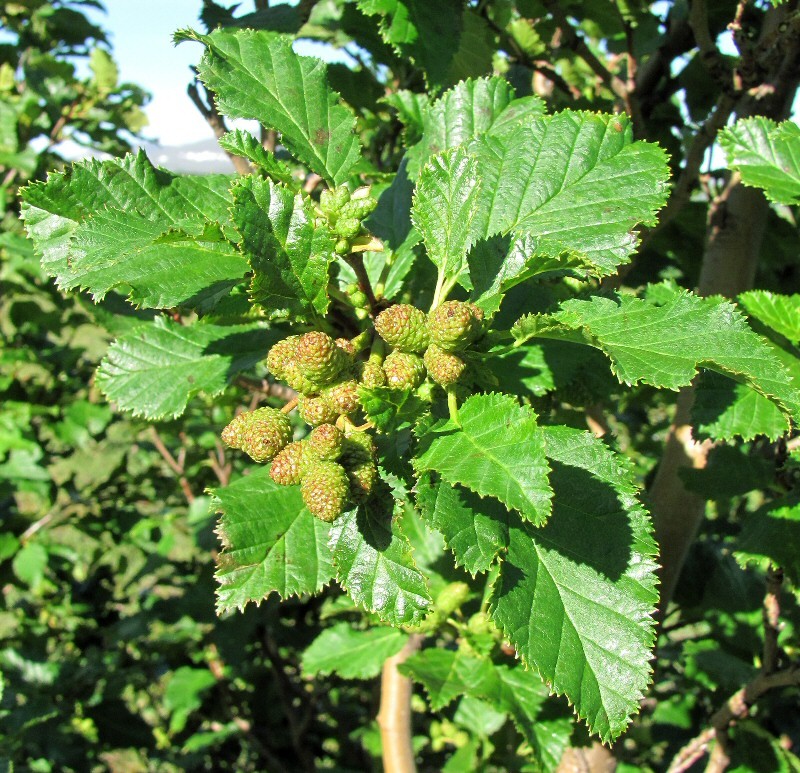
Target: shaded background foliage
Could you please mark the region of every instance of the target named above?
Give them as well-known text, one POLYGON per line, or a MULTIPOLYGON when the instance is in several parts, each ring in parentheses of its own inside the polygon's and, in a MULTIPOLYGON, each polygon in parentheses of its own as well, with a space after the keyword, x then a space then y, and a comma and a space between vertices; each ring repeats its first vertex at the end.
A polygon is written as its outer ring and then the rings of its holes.
MULTIPOLYGON (((380 769, 380 745, 375 726, 377 660, 349 674, 342 658, 326 664, 322 644, 345 653, 356 643, 348 635, 370 621, 331 589, 318 598, 265 603, 219 619, 214 612, 213 558, 218 548, 206 490, 239 477, 245 467, 218 442, 218 432, 238 405, 272 397, 261 366, 254 366, 220 397, 194 396, 180 421, 150 422, 113 410, 97 390, 93 375, 110 342, 154 314, 132 311, 113 291, 97 306, 78 291, 63 295, 42 272, 17 222, 16 188, 61 163, 53 149, 65 136, 94 149, 121 155, 142 126, 143 91, 119 82, 102 30, 86 19, 80 2, 2 3, 1 20, 14 41, 0 47, 0 156, 3 202, 0 386, 0 509, 4 608, 0 613, 1 753, 8 768, 39 770, 247 770, 380 769), (92 77, 76 79, 73 61, 88 56, 92 77)), ((279 30, 345 48, 354 64, 330 66, 330 82, 354 109, 371 174, 388 182, 407 146, 425 133, 425 89, 439 93, 463 78, 502 73, 522 96, 542 95, 550 107, 631 112, 637 136, 659 142, 670 154, 676 190, 658 226, 645 233, 642 250, 623 280, 628 288, 661 279, 734 296, 748 287, 726 287, 730 277, 704 276, 701 259, 712 231, 737 213, 719 205, 732 179, 719 154, 702 163, 712 139, 732 114, 786 118, 799 73, 780 71, 772 59, 797 47, 797 4, 785 3, 781 34, 769 27, 776 12, 766 3, 662 3, 506 1, 431 4, 327 1, 243 9, 205 2, 200 17, 204 25, 279 30), (712 42, 736 19, 740 57, 709 47, 701 22, 712 42), (419 36, 387 21, 402 11, 419 36), (756 55, 754 41, 765 33, 776 38, 756 55), (766 79, 773 90, 753 96, 766 79)), ((623 770, 661 770, 729 696, 756 675, 764 647, 763 600, 775 538, 742 531, 754 514, 783 503, 788 514, 784 544, 798 546, 794 492, 799 458, 791 438, 770 441, 759 435, 743 443, 714 446, 702 464, 680 473, 687 493, 702 502, 706 513, 663 625, 653 687, 633 728, 613 749, 623 770), (746 572, 731 556, 749 546, 755 559, 746 572)), ((644 386, 622 391, 600 360, 570 358, 570 344, 527 350, 525 364, 510 359, 504 379, 517 379, 537 396, 537 410, 576 428, 592 422, 612 431, 642 480, 651 484, 675 410, 675 393, 644 386)), ((474 694, 429 713, 421 693, 415 697, 415 741, 427 769, 536 770, 514 709, 474 694)), ((734 770, 798 770, 796 692, 775 690, 734 730, 734 770)), ((786 294, 797 292, 796 207, 771 207, 751 196, 742 205, 764 235, 751 284, 786 294)), ((469 629, 480 595, 457 611, 458 633, 443 624, 436 635, 446 651, 462 636, 479 649, 492 644, 485 631, 469 629)), ((414 549, 442 578, 480 594, 483 584, 439 561, 440 549, 419 532, 414 549)), ((781 595, 780 648, 790 663, 796 658, 797 593, 789 587, 781 595)), ((512 290, 501 311, 511 321, 564 292, 555 282, 535 293, 512 290)), ((547 708, 560 746, 589 744, 584 730, 564 723, 565 702, 547 708)), ((219 136, 223 122, 200 83, 192 85, 194 98, 219 136)), ((433 280, 421 269, 408 285, 411 293, 433 280)), ((783 336, 780 346, 791 360, 797 341, 783 336)), ((374 650, 382 657, 398 649, 390 639, 374 650)))

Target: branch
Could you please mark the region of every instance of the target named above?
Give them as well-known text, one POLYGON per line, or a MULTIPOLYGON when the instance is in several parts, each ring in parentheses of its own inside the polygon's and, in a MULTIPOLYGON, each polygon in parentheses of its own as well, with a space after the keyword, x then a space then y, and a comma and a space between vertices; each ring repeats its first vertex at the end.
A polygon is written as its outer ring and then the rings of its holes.
POLYGON ((181 488, 189 504, 191 504, 196 498, 185 475, 185 448, 183 445, 177 461, 165 445, 156 427, 151 425, 151 434, 152 440, 156 448, 166 463, 178 477, 181 488))
POLYGON ((628 106, 629 93, 625 83, 605 66, 591 50, 569 21, 566 14, 557 0, 544 0, 544 5, 562 30, 563 34, 563 44, 577 55, 582 58, 608 88, 628 106))
POLYGON ((422 634, 412 634, 401 651, 384 662, 381 679, 381 701, 377 720, 381 733, 384 773, 416 773, 415 758, 412 743, 411 711, 410 703, 412 692, 411 679, 400 674, 397 667, 421 648, 423 638, 422 634))
POLYGON ((276 397, 287 402, 292 400, 297 397, 297 393, 289 387, 281 384, 271 382, 266 379, 257 379, 240 374, 236 378, 234 384, 254 393, 258 396, 269 397, 276 397))
POLYGON ((762 609, 762 617, 764 628, 764 643, 762 663, 762 673, 771 674, 777 669, 779 652, 778 642, 780 609, 780 593, 784 577, 782 568, 770 566, 766 574, 767 586, 762 609))
MULTIPOLYGON (((763 695, 770 690, 793 686, 800 687, 800 668, 791 668, 767 675, 761 673, 729 698, 723 706, 711 717, 710 726, 686 745, 676 756, 668 768, 667 773, 683 773, 705 754, 712 740, 719 740, 728 730, 731 723, 748 715, 750 707, 763 695)), ((719 760, 714 764, 719 764, 719 760)))
POLYGON ((691 0, 689 12, 689 23, 691 27, 700 52, 701 60, 711 76, 718 84, 725 94, 731 95, 734 91, 731 70, 710 34, 707 11, 705 0, 691 0))
MULTIPOLYGON (((207 89, 206 92, 206 101, 201 97, 196 83, 190 83, 187 87, 187 94, 211 128, 218 141, 227 131, 225 123, 207 89)), ((249 162, 243 158, 226 151, 226 153, 231 160, 237 172, 242 175, 248 175, 252 172, 249 162)))

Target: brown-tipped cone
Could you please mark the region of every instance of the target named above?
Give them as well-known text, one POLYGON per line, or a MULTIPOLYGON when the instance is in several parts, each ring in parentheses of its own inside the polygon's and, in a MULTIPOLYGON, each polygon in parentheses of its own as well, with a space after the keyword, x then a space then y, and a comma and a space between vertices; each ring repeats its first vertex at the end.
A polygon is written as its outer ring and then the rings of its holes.
POLYGON ((421 384, 425 377, 426 372, 422 358, 415 354, 394 351, 386 357, 383 367, 387 380, 387 386, 396 389, 415 389, 421 384))
POLYGON ((250 419, 252 416, 252 412, 242 412, 236 416, 222 431, 221 436, 222 441, 230 448, 241 449, 243 440, 243 436, 250 419))
POLYGON ((429 377, 438 384, 444 387, 450 386, 459 381, 466 369, 466 362, 456 355, 443 350, 435 344, 431 344, 424 354, 423 359, 429 377))
POLYGON ((328 523, 332 522, 344 512, 348 499, 350 484, 346 471, 341 465, 335 462, 318 462, 309 465, 305 471, 301 483, 301 492, 303 500, 311 513, 316 517, 328 523))
POLYGON ((358 394, 358 383, 354 380, 350 379, 329 387, 323 390, 322 394, 336 409, 341 415, 350 415, 357 411, 360 407, 360 402, 358 394))
POLYGON ((274 482, 280 485, 299 485, 307 462, 303 441, 295 441, 287 445, 272 461, 270 468, 270 476, 274 482))
POLYGON ((462 351, 480 335, 481 323, 473 309, 473 304, 456 301, 448 301, 443 303, 430 312, 428 316, 428 329, 431 343, 435 344, 445 351, 452 352, 462 351))
POLYGON ((303 421, 313 427, 328 423, 334 423, 340 414, 335 405, 325 397, 321 395, 315 396, 301 395, 298 402, 298 413, 303 421))
POLYGON ((330 384, 337 378, 347 363, 347 356, 331 337, 323 332, 314 331, 302 335, 297 342, 295 360, 297 368, 301 375, 313 382, 322 385, 330 384))
POLYGON ((291 423, 286 415, 279 410, 272 408, 261 408, 252 412, 242 436, 241 449, 249 455, 255 462, 265 462, 270 461, 291 441, 292 435, 291 423))
POLYGON ((382 311, 375 320, 375 328, 379 336, 394 348, 402 352, 416 353, 424 351, 428 345, 429 340, 425 313, 410 304, 397 304, 382 311))
POLYGON ((322 424, 316 428, 311 432, 306 440, 306 448, 308 454, 322 461, 336 461, 342 453, 344 439, 345 439, 344 433, 332 424, 322 424))
POLYGON ((294 360, 299 336, 291 336, 276 343, 270 350, 267 357, 267 367, 270 373, 278 380, 285 381, 288 369, 290 365, 294 360))

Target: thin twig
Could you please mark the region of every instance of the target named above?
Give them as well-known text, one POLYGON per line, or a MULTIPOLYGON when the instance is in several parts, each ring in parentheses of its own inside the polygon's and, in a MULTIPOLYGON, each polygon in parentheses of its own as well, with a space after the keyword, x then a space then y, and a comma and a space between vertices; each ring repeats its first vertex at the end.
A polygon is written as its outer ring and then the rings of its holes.
POLYGON ((181 461, 175 459, 175 458, 165 445, 156 427, 151 425, 151 435, 153 443, 166 463, 178 477, 181 488, 188 503, 190 504, 194 501, 196 497, 192 490, 188 480, 185 475, 185 469, 182 462, 185 460, 185 453, 179 457, 181 461))
POLYGON ((764 643, 762 663, 762 673, 766 675, 774 673, 777 668, 779 652, 778 643, 780 616, 780 593, 784 577, 782 568, 770 565, 767 571, 766 579, 767 585, 762 608, 762 615, 764 630, 764 643))
POLYGON ((731 95, 735 90, 733 85, 731 69, 713 40, 709 29, 707 8, 704 0, 691 0, 689 12, 689 22, 700 52, 701 60, 711 76, 717 83, 725 94, 731 95))
POLYGON ((257 379, 239 374, 235 380, 236 385, 255 393, 258 397, 275 397, 288 402, 297 396, 297 392, 289 387, 281 384, 271 382, 266 379, 257 379))
POLYGON ((374 315, 378 302, 376 298, 368 275, 365 268, 362 255, 359 253, 352 253, 345 256, 345 260, 355 273, 359 289, 366 295, 371 315, 374 315))
POLYGON ((583 38, 574 28, 557 0, 544 0, 544 5, 561 29, 563 36, 563 45, 571 50, 585 61, 590 68, 613 93, 627 104, 629 95, 626 85, 619 77, 608 69, 591 50, 583 38))
POLYGON ((228 485, 232 471, 232 464, 226 460, 226 450, 223 444, 217 439, 215 441, 216 453, 209 451, 208 455, 211 467, 217 478, 221 486, 224 487, 228 485))

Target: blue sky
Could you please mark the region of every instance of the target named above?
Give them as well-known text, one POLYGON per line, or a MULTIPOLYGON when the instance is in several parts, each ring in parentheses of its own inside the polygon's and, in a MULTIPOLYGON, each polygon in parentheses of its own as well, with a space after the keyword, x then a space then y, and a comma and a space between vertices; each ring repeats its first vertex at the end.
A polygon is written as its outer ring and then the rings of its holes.
POLYGON ((157 139, 164 144, 180 144, 213 137, 210 129, 186 94, 186 87, 191 78, 189 67, 197 62, 202 52, 202 47, 195 43, 183 43, 177 47, 172 44, 172 34, 176 29, 189 26, 202 29, 197 21, 202 0, 105 0, 107 13, 95 15, 96 21, 109 32, 115 58, 119 66, 121 79, 139 84, 151 92, 153 98, 146 110, 150 123, 145 132, 149 138, 157 139))

